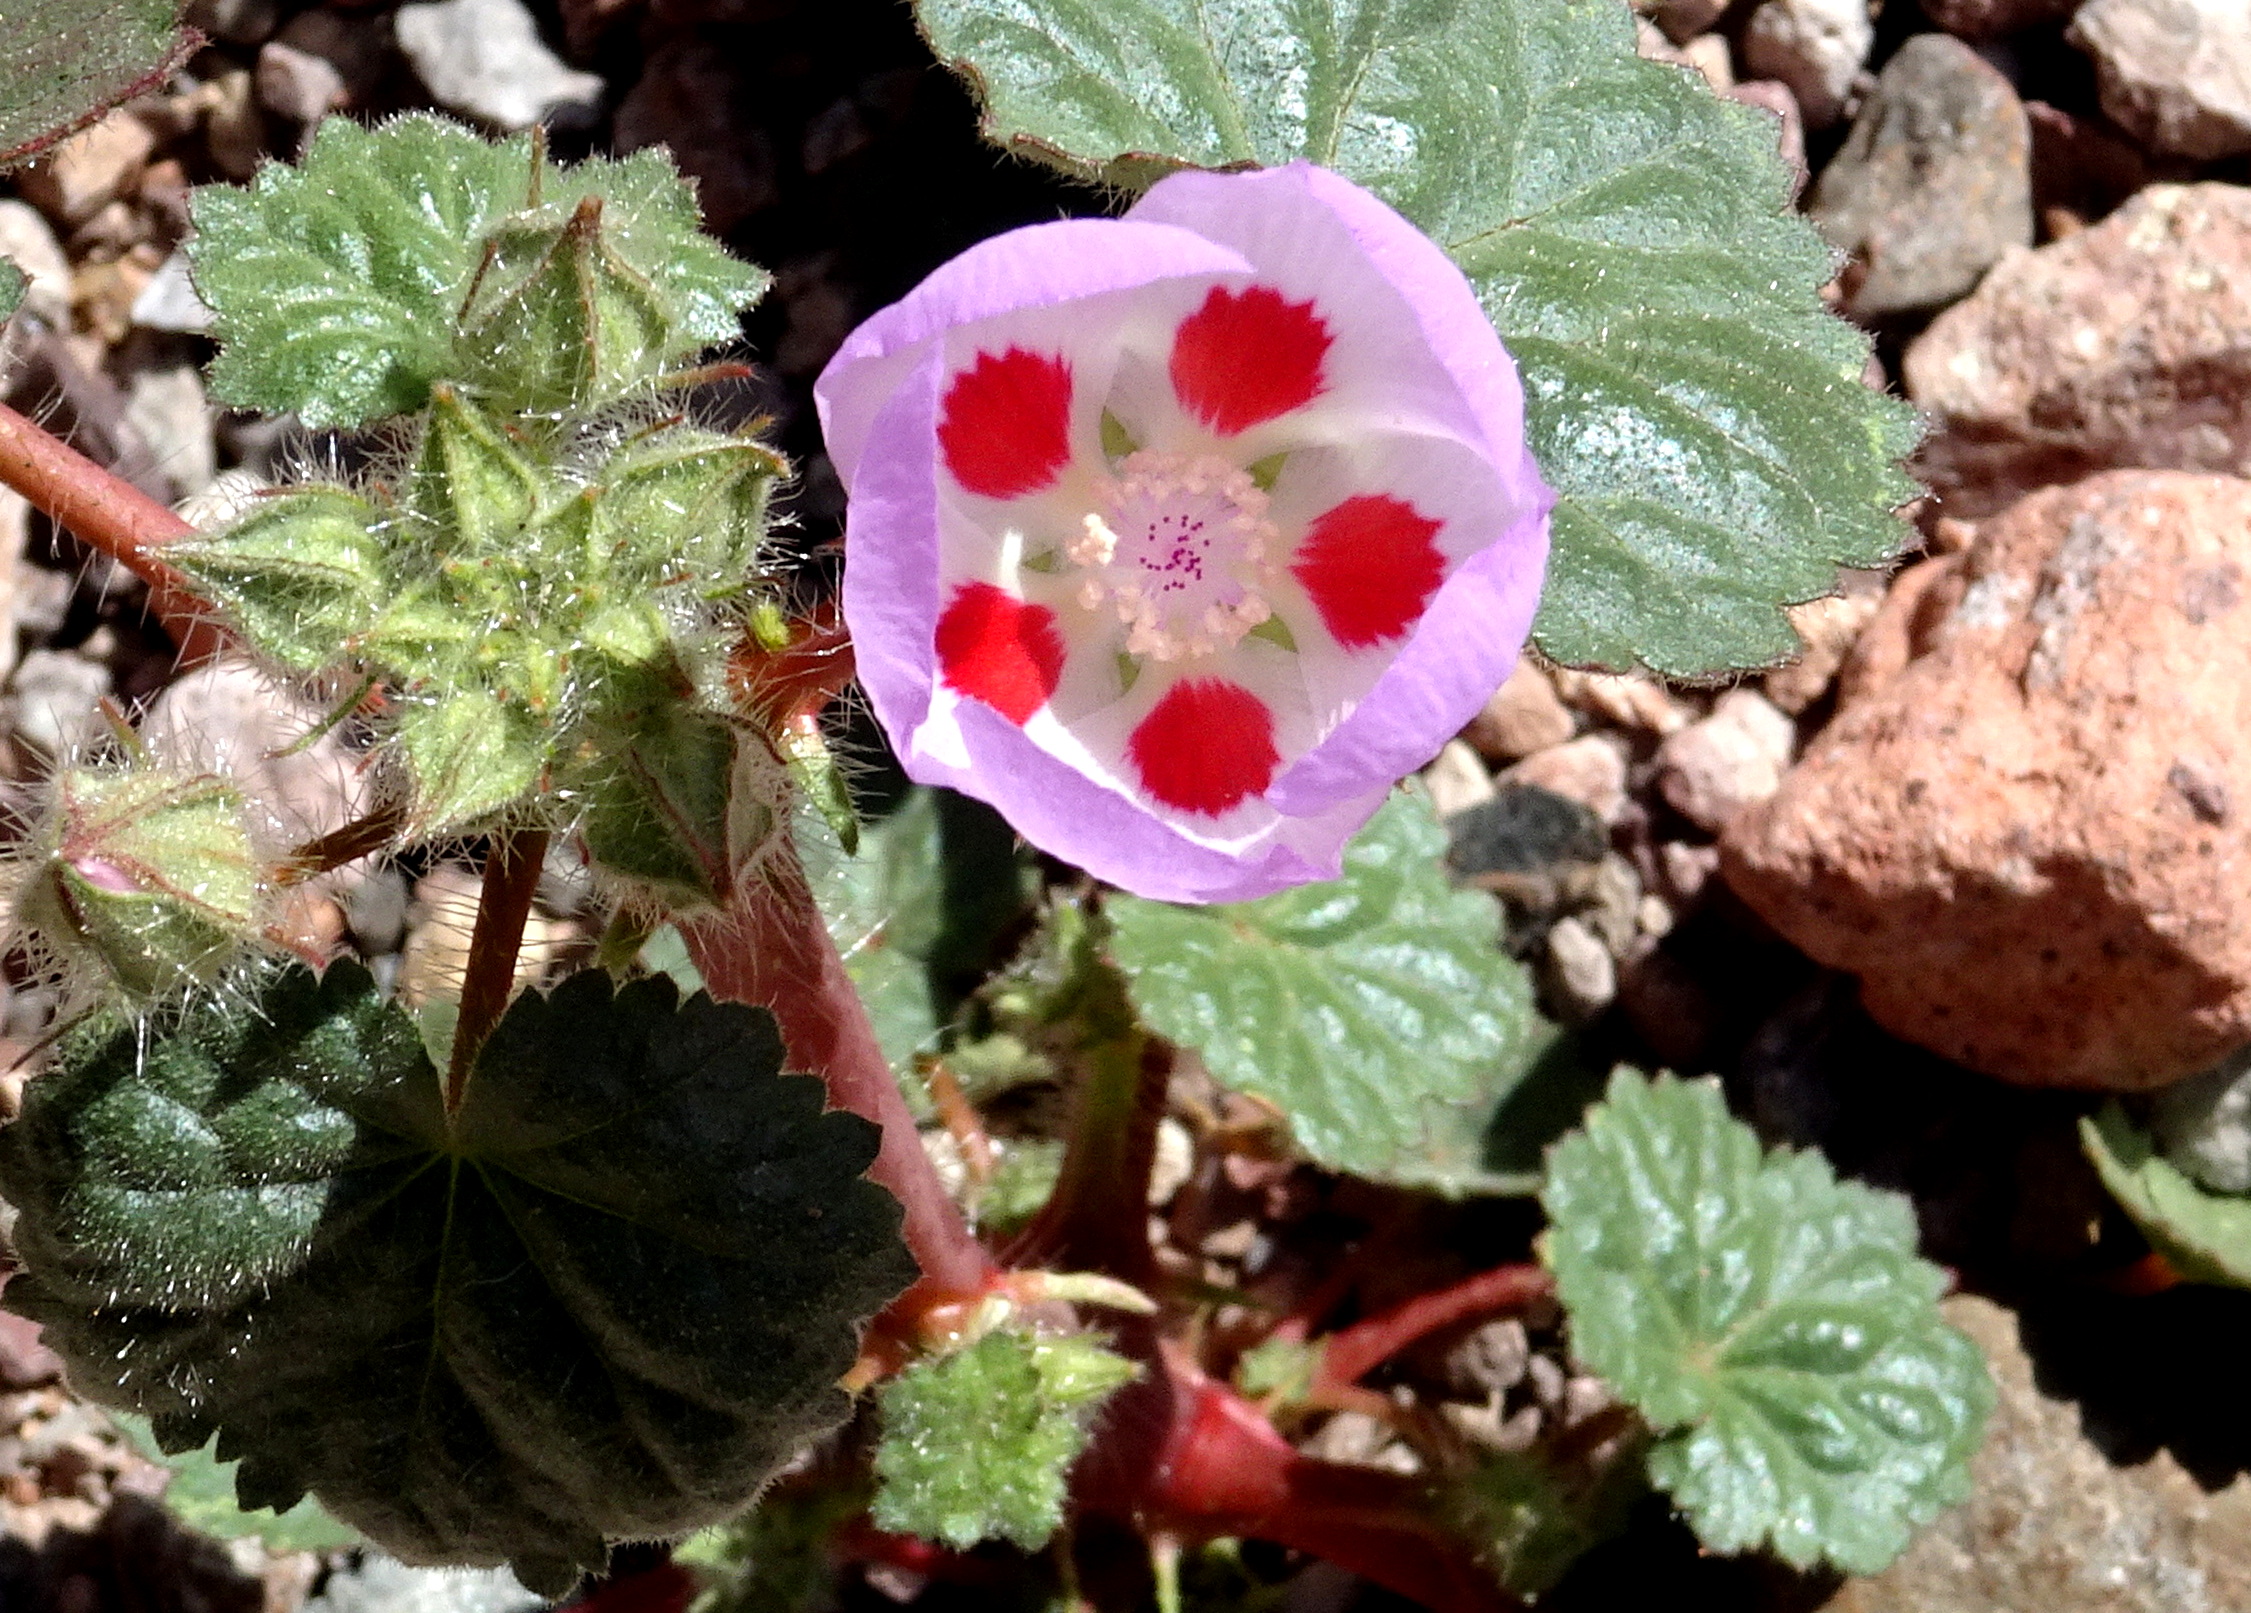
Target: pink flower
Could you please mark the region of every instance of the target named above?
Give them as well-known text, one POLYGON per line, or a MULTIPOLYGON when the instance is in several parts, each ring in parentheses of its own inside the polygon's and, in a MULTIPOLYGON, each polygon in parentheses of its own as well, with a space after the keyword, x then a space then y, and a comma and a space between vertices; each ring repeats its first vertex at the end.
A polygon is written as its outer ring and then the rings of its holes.
POLYGON ((1426 762, 1504 679, 1529 629, 1545 562, 1550 494, 1526 450, 1517 373, 1465 280, 1434 244, 1374 197, 1327 171, 1302 163, 1257 173, 1184 173, 1162 180, 1121 220, 1073 220, 1018 230, 976 245, 852 334, 815 387, 830 452, 850 496, 843 603, 864 685, 910 776, 988 800, 1031 842, 1131 891, 1163 899, 1230 902, 1336 874, 1343 845, 1401 776, 1426 762))

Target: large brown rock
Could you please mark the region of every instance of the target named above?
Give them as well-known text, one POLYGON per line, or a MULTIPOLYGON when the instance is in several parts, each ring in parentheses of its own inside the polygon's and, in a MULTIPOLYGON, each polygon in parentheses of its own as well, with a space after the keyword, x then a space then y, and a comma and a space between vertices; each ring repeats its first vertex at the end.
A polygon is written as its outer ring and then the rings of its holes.
POLYGON ((2242 647, 2251 623, 2251 480, 2171 473, 2115 472, 2035 495, 1983 526, 1964 555, 1911 574, 1919 597, 1871 625, 1885 648, 1855 668, 1854 693, 1772 798, 1735 819, 1722 841, 1722 871, 1748 904, 1817 961, 1858 974, 1867 1011, 1893 1032, 1980 1071, 2030 1084, 2129 1089, 2157 1086, 2212 1064, 2251 1037, 2251 681, 2242 647))
POLYGON ((1975 293, 1940 316, 1906 354, 1908 396, 1932 416, 1935 429, 1918 467, 1953 514, 1987 515, 2035 488, 2122 466, 2251 473, 2251 188, 2208 183, 2150 186, 2101 224, 2035 251, 2011 251, 1987 274, 1975 293))

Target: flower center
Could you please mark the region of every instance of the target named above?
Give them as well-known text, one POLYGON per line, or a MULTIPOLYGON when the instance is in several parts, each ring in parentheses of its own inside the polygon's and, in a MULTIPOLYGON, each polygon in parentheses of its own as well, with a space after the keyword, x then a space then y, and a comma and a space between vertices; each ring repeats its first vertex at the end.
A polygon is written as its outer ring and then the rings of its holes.
POLYGON ((1084 573, 1075 597, 1088 611, 1110 609, 1126 627, 1125 653, 1165 662, 1205 656, 1234 646, 1273 614, 1262 590, 1278 578, 1279 530, 1266 517, 1269 499, 1247 472, 1222 458, 1136 451, 1119 463, 1117 477, 1103 479, 1079 534, 1064 551, 1084 573))

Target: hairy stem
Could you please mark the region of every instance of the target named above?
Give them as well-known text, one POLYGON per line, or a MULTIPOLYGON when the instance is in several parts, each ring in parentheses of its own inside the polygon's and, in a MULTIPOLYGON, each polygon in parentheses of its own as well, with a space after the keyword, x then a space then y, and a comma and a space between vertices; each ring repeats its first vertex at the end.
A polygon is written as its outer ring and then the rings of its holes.
POLYGON ((1489 1270, 1437 1291, 1421 1295, 1340 1331, 1326 1339, 1315 1383, 1316 1393, 1325 1388, 1341 1389, 1352 1384, 1376 1366, 1427 1335, 1463 1322, 1521 1309, 1553 1292, 1553 1277, 1537 1263, 1520 1263, 1489 1270))
POLYGON ((1148 1185, 1174 1057, 1171 1044, 1137 1029, 1100 1041, 1085 1051, 1083 1080, 1059 1178, 1046 1206, 1006 1251, 1010 1263, 1099 1272, 1147 1288, 1156 1271, 1148 1234, 1148 1185))
POLYGON ((193 530, 169 509, 74 450, 21 414, 0 404, 0 478, 56 522, 148 583, 150 611, 177 643, 182 664, 193 664, 216 656, 227 639, 182 576, 157 556, 163 545, 193 530))
POLYGON ((550 838, 545 830, 509 830, 496 833, 486 864, 481 895, 471 939, 445 1088, 445 1106, 450 1115, 460 1107, 474 1059, 506 1008, 514 986, 521 943, 550 838))
POLYGON ((763 1005, 775 1013, 793 1066, 823 1078, 832 1103, 878 1124, 884 1136, 869 1175, 899 1198, 904 1208, 903 1236, 922 1269, 922 1280, 893 1306, 894 1317, 913 1318, 937 1303, 986 1291, 998 1270, 962 1217, 925 1154, 914 1121, 794 854, 773 858, 758 888, 739 891, 729 912, 682 926, 693 958, 715 999, 763 1005))

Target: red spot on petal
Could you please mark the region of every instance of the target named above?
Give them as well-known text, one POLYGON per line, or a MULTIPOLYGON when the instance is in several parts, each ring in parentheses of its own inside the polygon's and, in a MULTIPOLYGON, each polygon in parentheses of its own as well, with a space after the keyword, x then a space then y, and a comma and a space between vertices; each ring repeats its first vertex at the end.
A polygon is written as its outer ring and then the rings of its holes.
POLYGON ((1322 390, 1322 365, 1333 338, 1311 302, 1289 303, 1273 289, 1254 286, 1238 294, 1218 287, 1177 328, 1170 364, 1171 381, 1182 407, 1220 435, 1231 435, 1308 403, 1322 390))
POLYGON ((958 692, 987 704, 1020 726, 1045 704, 1059 681, 1066 653, 1054 613, 1045 607, 1023 602, 990 584, 976 583, 960 588, 936 625, 935 647, 944 683, 958 692))
POLYGON ((1268 787, 1280 759, 1273 743, 1273 715, 1262 701, 1242 686, 1215 678, 1184 681, 1170 689, 1130 735, 1126 752, 1149 794, 1164 804, 1186 812, 1215 817, 1268 787))
POLYGON ((1070 367, 1063 359, 1012 347, 1000 354, 980 353, 974 365, 955 376, 943 400, 938 436, 947 467, 959 484, 972 493, 1006 499, 1036 491, 1052 483, 1071 457, 1069 436, 1072 380, 1070 367))
POLYGON ((1311 597, 1331 635, 1346 648, 1360 648, 1400 636, 1419 619, 1444 576, 1445 561, 1434 540, 1442 525, 1419 514, 1411 505, 1387 495, 1362 495, 1347 499, 1314 521, 1291 569, 1311 597))

